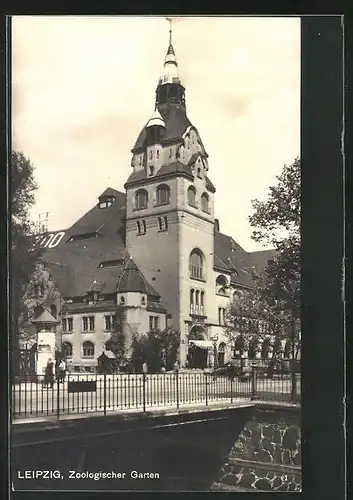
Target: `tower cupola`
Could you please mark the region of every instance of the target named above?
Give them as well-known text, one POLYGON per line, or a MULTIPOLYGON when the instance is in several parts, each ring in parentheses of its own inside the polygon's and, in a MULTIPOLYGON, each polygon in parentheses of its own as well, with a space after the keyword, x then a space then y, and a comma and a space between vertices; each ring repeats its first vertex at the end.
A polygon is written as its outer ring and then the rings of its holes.
POLYGON ((178 69, 178 65, 172 41, 172 21, 169 17, 168 19, 170 23, 169 38, 169 44, 165 60, 162 74, 159 79, 158 85, 156 91, 156 108, 160 105, 170 103, 180 104, 185 107, 185 90, 180 80, 178 69))

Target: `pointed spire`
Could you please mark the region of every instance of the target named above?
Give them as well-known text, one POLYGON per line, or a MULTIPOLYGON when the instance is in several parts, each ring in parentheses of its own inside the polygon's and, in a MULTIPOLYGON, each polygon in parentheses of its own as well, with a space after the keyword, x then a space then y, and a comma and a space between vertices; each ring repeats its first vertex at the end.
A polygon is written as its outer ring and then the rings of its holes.
POLYGON ((170 23, 169 36, 169 46, 168 53, 170 49, 173 50, 172 43, 172 18, 166 18, 169 22, 170 23))
POLYGON ((185 107, 185 91, 178 73, 178 65, 173 45, 172 36, 172 18, 164 18, 170 22, 169 37, 169 43, 164 63, 163 71, 159 79, 156 91, 156 95, 155 110, 160 104, 175 103, 185 107))
POLYGON ((178 74, 178 65, 174 49, 172 43, 172 18, 165 18, 170 22, 169 37, 169 44, 164 64, 164 70, 162 75, 159 81, 160 84, 177 82, 180 83, 180 80, 178 74))

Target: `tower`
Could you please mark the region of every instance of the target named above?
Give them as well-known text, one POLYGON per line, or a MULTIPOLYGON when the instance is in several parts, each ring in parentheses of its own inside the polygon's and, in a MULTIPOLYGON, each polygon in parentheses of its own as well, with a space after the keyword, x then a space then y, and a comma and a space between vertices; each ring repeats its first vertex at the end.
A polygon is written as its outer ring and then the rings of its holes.
MULTIPOLYGON (((214 229, 214 197, 215 189, 208 176, 208 157, 198 131, 188 119, 186 109, 185 90, 180 77, 170 29, 169 44, 162 72, 157 85, 154 112, 140 133, 132 150, 132 172, 125 185, 127 202, 126 213, 126 243, 128 251, 146 278, 157 290, 170 314, 170 324, 181 332, 181 344, 180 357, 181 365, 185 363, 190 325, 207 323, 207 312, 211 307, 212 296, 215 288, 213 273, 214 229)), ((207 325, 203 329, 207 337, 207 325)))

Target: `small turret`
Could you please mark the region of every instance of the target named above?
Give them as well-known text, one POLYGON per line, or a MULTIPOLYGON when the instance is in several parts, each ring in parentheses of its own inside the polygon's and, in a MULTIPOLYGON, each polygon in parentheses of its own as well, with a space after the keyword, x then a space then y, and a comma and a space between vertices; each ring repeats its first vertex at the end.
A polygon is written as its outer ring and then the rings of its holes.
POLYGON ((161 115, 157 109, 156 109, 147 124, 146 129, 146 160, 147 176, 153 176, 159 169, 163 164, 163 149, 162 144, 165 134, 165 123, 161 115))

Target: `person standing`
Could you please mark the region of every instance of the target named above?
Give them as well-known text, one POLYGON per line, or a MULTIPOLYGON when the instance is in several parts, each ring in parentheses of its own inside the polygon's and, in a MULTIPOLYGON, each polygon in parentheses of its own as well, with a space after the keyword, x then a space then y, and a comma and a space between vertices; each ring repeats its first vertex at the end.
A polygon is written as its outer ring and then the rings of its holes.
POLYGON ((64 359, 61 359, 58 366, 58 378, 59 382, 64 382, 65 377, 66 373, 66 364, 64 359))
POLYGON ((54 380, 54 373, 55 367, 53 362, 51 358, 49 358, 45 369, 44 383, 47 387, 48 385, 52 388, 53 388, 54 380))
POLYGON ((142 373, 146 375, 148 373, 148 369, 147 362, 145 361, 142 366, 142 373))

